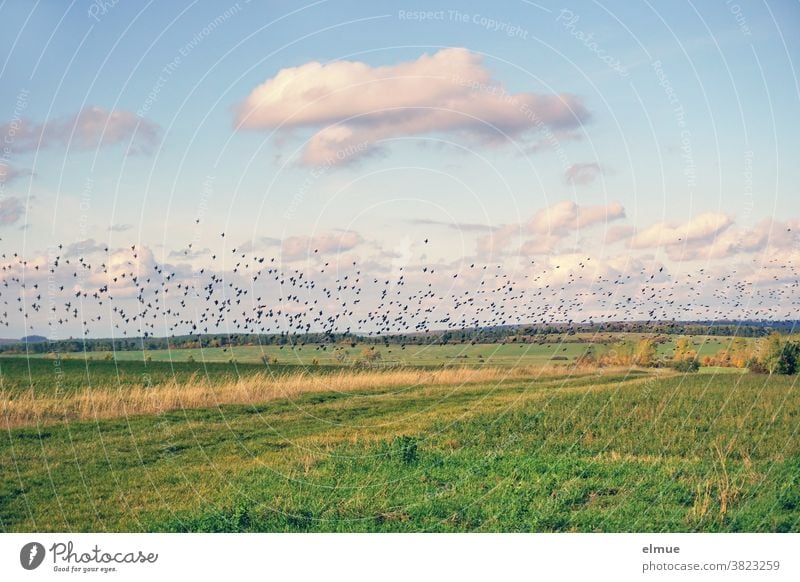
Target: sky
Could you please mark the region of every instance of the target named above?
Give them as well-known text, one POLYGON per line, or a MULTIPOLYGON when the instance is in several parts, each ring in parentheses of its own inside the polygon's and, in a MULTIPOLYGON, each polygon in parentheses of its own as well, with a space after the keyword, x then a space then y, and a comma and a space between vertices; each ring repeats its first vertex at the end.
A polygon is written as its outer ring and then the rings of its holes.
MULTIPOLYGON (((362 260, 383 273, 404 265, 496 263, 515 274, 531 263, 575 265, 587 255, 605 275, 658 267, 676 275, 703 268, 722 275, 743 264, 757 279, 778 281, 798 259, 800 156, 799 107, 800 5, 796 2, 368 2, 230 2, 38 1, 6 0, 0 4, 0 234, 7 276, 25 276, 18 259, 45 264, 59 244, 79 254, 122 258, 132 244, 146 251, 153 261, 189 276, 231 247, 276 256, 284 266, 317 264, 324 257, 362 260)), ((26 323, 15 322, 8 334, 26 332, 26 323)))

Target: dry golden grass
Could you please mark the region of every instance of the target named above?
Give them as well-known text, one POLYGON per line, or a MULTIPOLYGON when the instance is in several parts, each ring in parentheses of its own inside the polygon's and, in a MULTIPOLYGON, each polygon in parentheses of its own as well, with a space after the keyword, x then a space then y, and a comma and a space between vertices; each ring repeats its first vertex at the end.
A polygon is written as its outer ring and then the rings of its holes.
POLYGON ((497 385, 505 381, 527 378, 556 377, 582 374, 566 367, 512 368, 446 368, 438 370, 408 369, 381 371, 361 371, 345 370, 324 375, 303 373, 274 376, 263 372, 225 383, 214 383, 196 375, 185 382, 174 381, 153 387, 129 386, 91 388, 57 397, 26 392, 12 396, 7 393, 1 395, 3 420, 6 429, 76 420, 107 419, 138 415, 157 414, 174 410, 205 408, 228 404, 257 404, 281 398, 291 398, 304 394, 319 392, 365 393, 377 389, 488 383, 497 385))

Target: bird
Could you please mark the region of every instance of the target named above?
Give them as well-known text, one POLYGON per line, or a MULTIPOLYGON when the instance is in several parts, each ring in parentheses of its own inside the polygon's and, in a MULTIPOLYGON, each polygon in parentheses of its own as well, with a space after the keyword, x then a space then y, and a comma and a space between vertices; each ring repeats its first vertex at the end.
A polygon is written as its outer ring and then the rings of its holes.
MULTIPOLYGON (((796 265, 775 256, 747 266, 746 274, 681 263, 675 270, 653 258, 631 262, 630 269, 603 268, 591 254, 576 254, 574 261, 544 257, 522 257, 521 266, 485 261, 474 255, 446 265, 412 258, 406 264, 386 267, 371 261, 343 259, 341 253, 312 245, 311 260, 304 265, 285 256, 262 254, 236 244, 229 255, 217 246, 195 252, 195 241, 182 244, 179 265, 157 260, 143 242, 83 251, 71 241, 59 241, 54 256, 36 256, 27 251, 7 249, 0 262, 0 326, 30 331, 46 327, 50 337, 124 337, 128 338, 187 337, 202 343, 209 334, 263 338, 299 349, 312 344, 319 350, 333 349, 341 337, 359 337, 368 341, 402 346, 442 343, 471 345, 488 337, 523 346, 538 341, 532 330, 551 328, 572 332, 583 329, 606 329, 629 322, 668 325, 684 320, 709 321, 773 321, 797 318, 800 281, 796 265), (212 259, 197 267, 191 263, 201 254, 212 259)), ((430 245, 431 236, 423 236, 424 245, 430 245)))

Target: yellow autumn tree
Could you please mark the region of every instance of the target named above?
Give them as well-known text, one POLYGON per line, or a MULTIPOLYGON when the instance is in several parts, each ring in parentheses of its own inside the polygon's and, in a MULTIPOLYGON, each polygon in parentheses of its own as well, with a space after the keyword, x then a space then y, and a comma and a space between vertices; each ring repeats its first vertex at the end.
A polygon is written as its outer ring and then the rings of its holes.
POLYGON ((676 340, 673 355, 673 361, 680 361, 696 359, 697 353, 690 338, 681 337, 676 340))

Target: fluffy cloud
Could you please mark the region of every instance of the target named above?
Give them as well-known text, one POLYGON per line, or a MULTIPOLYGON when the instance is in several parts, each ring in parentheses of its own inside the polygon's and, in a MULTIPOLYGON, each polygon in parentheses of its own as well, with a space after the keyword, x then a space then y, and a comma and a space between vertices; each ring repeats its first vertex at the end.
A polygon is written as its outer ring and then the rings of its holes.
POLYGON ((323 256, 333 254, 338 254, 351 250, 363 242, 363 238, 358 233, 351 231, 340 231, 336 232, 313 236, 294 236, 286 238, 281 245, 281 255, 284 260, 294 260, 312 256, 319 254, 323 256))
POLYGON ((538 277, 533 279, 529 285, 536 287, 541 287, 545 285, 568 284, 574 288, 579 286, 583 287, 597 285, 599 280, 612 281, 621 277, 631 275, 624 284, 637 285, 646 281, 650 284, 664 282, 667 277, 667 273, 658 270, 664 264, 625 254, 606 257, 600 257, 586 251, 578 253, 566 253, 546 258, 541 262, 537 262, 540 266, 545 264, 546 270, 538 277))
POLYGON ((738 228, 734 226, 723 231, 711 240, 690 241, 687 245, 668 247, 668 255, 675 260, 714 259, 725 259, 736 255, 762 251, 766 249, 771 251, 782 250, 790 250, 797 247, 798 241, 797 237, 800 232, 800 219, 786 222, 765 219, 751 228, 738 228))
POLYGON ((630 241, 630 246, 637 249, 663 247, 709 242, 733 224, 733 220, 728 215, 717 213, 703 213, 682 224, 676 224, 664 222, 657 223, 637 233, 630 241))
POLYGON ((19 198, 15 197, 6 197, 1 199, 0 200, 0 226, 9 226, 17 222, 25 213, 25 206, 19 198))
MULTIPOLYGON (((640 230, 625 224, 611 226, 606 230, 605 245, 627 240, 627 246, 632 250, 663 248, 670 259, 678 262, 688 260, 720 260, 747 253, 771 253, 796 249, 800 235, 800 220, 781 221, 766 219, 751 227, 738 227, 728 215, 714 213, 702 213, 681 224, 660 222, 640 230)), ((504 225, 477 240, 477 249, 480 256, 520 253, 524 256, 549 255, 566 250, 561 243, 572 234, 596 225, 606 224, 625 217, 624 208, 618 202, 596 206, 582 206, 570 201, 564 201, 539 210, 526 223, 504 225)))
POLYGON ((130 153, 146 153, 151 151, 158 141, 160 129, 156 124, 137 117, 134 113, 124 110, 109 110, 99 107, 88 107, 73 115, 54 119, 43 123, 35 123, 26 119, 11 125, 0 126, 0 133, 14 136, 13 146, 18 151, 30 151, 52 147, 58 147, 82 150, 92 150, 105 146, 120 144, 128 144, 130 153))
POLYGON ((88 290, 105 285, 109 287, 112 296, 126 297, 135 296, 137 288, 133 281, 134 277, 141 279, 153 274, 156 263, 152 251, 146 247, 129 248, 112 250, 104 259, 106 266, 106 272, 98 270, 93 272, 84 285, 78 286, 84 290, 88 290))
POLYGON ((544 234, 553 233, 562 235, 571 231, 589 227, 596 224, 614 221, 625 217, 624 207, 618 202, 613 202, 607 205, 581 206, 572 201, 563 201, 538 211, 527 224, 527 231, 532 234, 544 234))
POLYGON ((389 66, 373 67, 362 62, 340 61, 325 64, 314 62, 282 70, 252 91, 236 109, 236 125, 246 129, 272 129, 311 128, 315 130, 304 151, 304 162, 311 165, 329 165, 346 163, 375 150, 377 141, 399 137, 437 132, 456 132, 493 141, 501 139, 498 130, 516 137, 526 133, 573 131, 589 118, 589 113, 578 97, 568 94, 510 93, 492 79, 480 56, 462 48, 448 48, 430 55, 424 54, 416 60, 389 66))
POLYGON ((525 255, 543 254, 552 252, 558 243, 571 233, 599 224, 605 224, 625 217, 624 207, 618 202, 613 202, 607 205, 590 205, 582 206, 570 201, 563 201, 537 211, 527 223, 519 224, 505 225, 494 232, 478 240, 478 253, 482 255, 508 252, 515 237, 529 239, 522 243, 520 250, 525 255))
POLYGON ((587 185, 592 183, 602 174, 602 170, 599 164, 595 163, 577 163, 568 167, 564 174, 564 180, 568 183, 578 185, 587 185))

